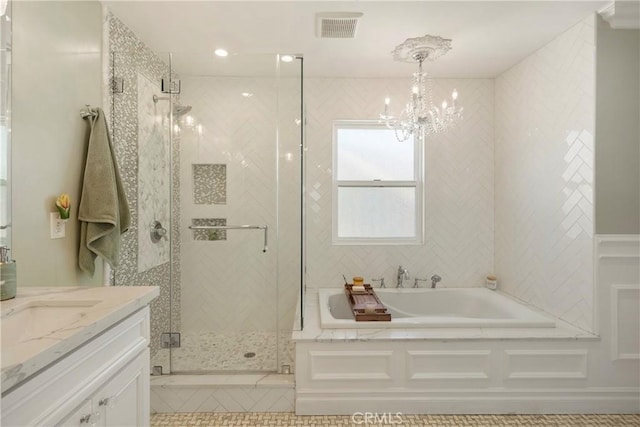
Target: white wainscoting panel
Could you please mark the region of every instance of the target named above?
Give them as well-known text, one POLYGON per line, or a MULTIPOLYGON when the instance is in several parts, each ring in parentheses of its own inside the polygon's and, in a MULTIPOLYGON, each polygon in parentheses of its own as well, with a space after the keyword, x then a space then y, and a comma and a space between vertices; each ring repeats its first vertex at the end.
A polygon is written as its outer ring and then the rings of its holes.
POLYGON ((615 284, 611 286, 611 320, 612 332, 611 330, 612 356, 612 360, 625 359, 640 359, 640 336, 638 329, 640 322, 636 323, 628 320, 635 319, 640 320, 640 284, 630 285, 623 285, 615 284))
POLYGON ((491 351, 487 350, 473 351, 429 351, 411 350, 407 352, 408 362, 408 376, 410 380, 458 380, 462 379, 469 380, 484 380, 489 379, 490 359, 491 351))
POLYGON ((392 380, 392 359, 393 351, 388 351, 313 351, 309 353, 311 370, 311 380, 351 380, 355 379, 366 382, 369 381, 392 380))
POLYGON ((613 364, 608 357, 607 347, 598 338, 587 337, 580 339, 539 339, 534 341, 514 338, 506 339, 442 340, 380 340, 364 341, 335 340, 324 342, 301 341, 296 343, 296 414, 351 414, 355 411, 399 411, 406 413, 624 413, 640 410, 638 399, 640 379, 633 376, 635 371, 613 364), (332 375, 314 379, 309 371, 313 365, 309 360, 318 355, 329 356, 333 366, 323 368, 332 375), (390 379, 376 382, 362 373, 369 372, 379 375, 387 372, 380 360, 373 362, 378 368, 372 368, 371 363, 384 348, 389 349, 382 358, 394 363, 389 373, 390 379), (344 363, 339 356, 343 354, 350 369, 355 369, 359 377, 351 377, 339 367, 344 363), (358 354, 372 358, 361 363, 368 367, 353 366, 353 360, 359 360, 358 354), (613 369, 619 369, 619 375, 611 375, 613 369))
POLYGON ((599 331, 609 342, 611 361, 633 363, 637 368, 640 363, 640 235, 597 235, 595 241, 596 262, 595 269, 596 281, 598 285, 596 292, 597 309, 596 314, 600 320, 599 331))
POLYGON ((526 379, 530 380, 541 379, 587 379, 587 365, 588 351, 586 350, 505 350, 505 366, 504 373, 506 378, 511 379, 526 379))

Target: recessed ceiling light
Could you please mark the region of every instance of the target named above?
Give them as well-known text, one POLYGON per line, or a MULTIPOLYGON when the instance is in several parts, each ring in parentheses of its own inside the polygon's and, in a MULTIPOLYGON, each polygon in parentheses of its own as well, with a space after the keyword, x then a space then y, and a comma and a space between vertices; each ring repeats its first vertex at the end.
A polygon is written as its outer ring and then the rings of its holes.
POLYGON ((253 96, 253 93, 247 92, 242 92, 241 95, 246 98, 249 98, 253 96))
POLYGON ((291 55, 282 55, 280 59, 281 59, 282 62, 284 62, 288 63, 293 61, 294 59, 295 58, 291 55))
POLYGON ((219 48, 214 51, 215 56, 224 57, 228 56, 228 51, 224 49, 220 48, 219 48))

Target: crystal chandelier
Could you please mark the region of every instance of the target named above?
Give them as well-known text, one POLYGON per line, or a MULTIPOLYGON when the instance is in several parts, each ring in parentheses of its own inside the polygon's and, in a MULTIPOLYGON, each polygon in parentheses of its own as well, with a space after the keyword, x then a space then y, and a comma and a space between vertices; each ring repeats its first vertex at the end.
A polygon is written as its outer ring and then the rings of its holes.
POLYGON ((426 35, 424 37, 410 38, 395 48, 393 52, 394 60, 405 62, 418 62, 418 69, 413 75, 413 79, 410 98, 404 109, 396 116, 390 112, 390 98, 385 98, 384 112, 379 116, 389 129, 395 129, 396 137, 399 141, 404 141, 411 137, 415 134, 420 137, 442 132, 454 127, 462 117, 463 108, 456 103, 458 96, 457 89, 453 90, 450 103, 445 99, 439 107, 433 103, 433 83, 427 72, 423 71, 423 61, 428 60, 432 61, 448 52, 451 48, 451 40, 442 38, 438 36, 426 35))

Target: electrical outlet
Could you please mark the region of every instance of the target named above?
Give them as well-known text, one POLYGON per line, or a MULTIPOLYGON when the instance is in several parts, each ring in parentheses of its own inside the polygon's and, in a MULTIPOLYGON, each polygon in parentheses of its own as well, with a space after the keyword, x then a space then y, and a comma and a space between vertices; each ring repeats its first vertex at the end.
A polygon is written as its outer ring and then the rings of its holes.
POLYGON ((51 239, 55 239, 64 238, 66 234, 66 221, 61 219, 59 212, 50 212, 50 235, 51 239))

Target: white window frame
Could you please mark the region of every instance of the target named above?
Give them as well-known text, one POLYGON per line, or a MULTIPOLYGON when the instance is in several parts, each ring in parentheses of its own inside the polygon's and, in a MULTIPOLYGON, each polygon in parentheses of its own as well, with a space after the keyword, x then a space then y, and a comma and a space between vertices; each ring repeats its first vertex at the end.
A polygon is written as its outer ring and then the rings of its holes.
MULTIPOLYGON (((387 129, 384 123, 376 120, 337 120, 333 121, 332 152, 332 244, 338 245, 424 245, 424 212, 423 153, 423 137, 414 138, 414 180, 408 181, 385 181, 376 179, 371 181, 353 181, 337 179, 338 164, 337 151, 338 141, 337 137, 339 129, 387 129), (406 238, 400 237, 379 238, 357 237, 338 237, 338 191, 340 187, 405 187, 414 188, 415 194, 415 236, 406 238)), ((401 142, 397 144, 410 143, 409 141, 401 142)))

